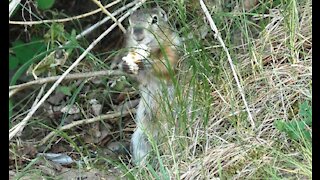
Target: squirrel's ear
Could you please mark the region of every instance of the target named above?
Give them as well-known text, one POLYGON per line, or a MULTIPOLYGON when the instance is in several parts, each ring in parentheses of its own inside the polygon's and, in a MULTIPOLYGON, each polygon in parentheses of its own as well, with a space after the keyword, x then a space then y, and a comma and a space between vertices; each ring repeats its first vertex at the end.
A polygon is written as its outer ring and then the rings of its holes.
POLYGON ((156 8, 154 8, 158 10, 161 17, 166 21, 167 21, 167 17, 166 13, 162 8, 158 7, 156 8))

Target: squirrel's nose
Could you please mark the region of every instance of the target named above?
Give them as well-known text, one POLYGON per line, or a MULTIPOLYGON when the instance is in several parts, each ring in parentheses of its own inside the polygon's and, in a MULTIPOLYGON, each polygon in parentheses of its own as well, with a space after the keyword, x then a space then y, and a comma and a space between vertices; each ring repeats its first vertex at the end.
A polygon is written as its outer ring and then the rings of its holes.
POLYGON ((142 28, 134 28, 133 31, 133 38, 137 41, 142 41, 145 37, 144 33, 142 28))

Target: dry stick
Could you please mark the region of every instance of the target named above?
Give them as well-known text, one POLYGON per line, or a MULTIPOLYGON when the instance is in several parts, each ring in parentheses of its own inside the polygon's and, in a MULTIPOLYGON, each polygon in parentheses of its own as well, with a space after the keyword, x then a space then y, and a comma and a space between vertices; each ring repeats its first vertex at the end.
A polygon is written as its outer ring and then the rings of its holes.
MULTIPOLYGON (((110 19, 109 15, 108 17, 106 17, 92 26, 88 28, 76 36, 76 39, 80 39, 80 38, 85 36, 92 32, 95 29, 99 27, 104 23, 108 21, 110 19)), ((134 1, 120 8, 111 14, 114 16, 131 7, 138 3, 136 2, 138 1, 134 1)), ((13 96, 16 93, 22 89, 15 89, 9 92, 9 98, 13 96)), ((64 44, 67 45, 72 42, 70 41, 69 41, 64 44)), ((64 46, 62 45, 58 46, 61 48, 64 46)), ((56 51, 51 52, 53 53, 56 51)))
POLYGON ((215 38, 217 38, 227 55, 227 58, 231 67, 233 74, 234 78, 236 82, 243 101, 247 112, 251 123, 252 129, 255 129, 255 124, 250 111, 248 107, 247 101, 246 101, 244 93, 235 70, 231 57, 223 41, 215 24, 206 6, 203 1, 204 0, 200 0, 200 5, 206 16, 206 17, 208 20, 211 28, 214 33, 215 38))
MULTIPOLYGON (((75 16, 67 18, 58 19, 48 20, 30 21, 10 21, 9 19, 9 24, 22 25, 33 25, 47 23, 64 22, 70 21, 78 19, 84 18, 97 13, 101 11, 101 8, 100 8, 98 9, 97 9, 87 13, 75 16)), ((111 7, 120 2, 122 0, 117 0, 110 3, 103 7, 107 8, 111 7)))
MULTIPOLYGON (((106 17, 100 21, 98 22, 86 29, 82 32, 76 36, 76 38, 77 40, 87 35, 97 28, 99 27, 106 22, 112 17, 109 16, 107 17, 106 17)), ((136 1, 134 1, 120 8, 111 14, 114 16, 118 15, 120 13, 125 10, 126 10, 131 7, 135 5, 135 3, 136 5, 138 0, 136 1)), ((68 41, 64 44, 67 45, 71 43, 71 41, 68 41)), ((59 48, 62 48, 63 46, 64 45, 60 45, 59 48)), ((51 52, 53 53, 56 51, 51 52)))
MULTIPOLYGON (((80 56, 61 76, 52 86, 45 95, 44 95, 36 106, 32 108, 25 118, 20 122, 20 126, 16 127, 10 134, 9 132, 9 142, 18 132, 22 131, 28 121, 40 106, 51 94, 55 89, 73 68, 78 65, 78 64, 89 52, 101 39, 114 29, 117 25, 118 24, 114 24, 111 26, 94 41, 89 45, 89 46, 80 56)), ((119 17, 119 22, 121 22, 126 18, 134 11, 140 7, 146 0, 142 0, 139 2, 124 15, 120 18, 119 17)))
POLYGON ((22 0, 12 0, 9 5, 9 18, 10 18, 12 14, 18 5, 21 1, 22 0))
POLYGON ((41 88, 32 106, 33 107, 38 103, 44 91, 46 86, 47 86, 47 83, 45 83, 41 88))
MULTIPOLYGON (((100 21, 98 22, 86 29, 76 36, 76 38, 77 40, 87 35, 97 28, 99 27, 110 19, 112 18, 109 16, 107 17, 106 17, 100 21)), ((126 10, 131 7, 135 5, 139 0, 135 1, 134 1, 118 9, 114 12, 111 14, 114 16, 118 15, 120 13, 125 10, 126 10)), ((71 41, 67 41, 65 44, 65 46, 71 43, 71 41)), ((63 45, 60 45, 59 48, 63 48, 63 45)), ((55 51, 51 52, 54 53, 55 53, 55 51)))
MULTIPOLYGON (((88 28, 76 36, 76 39, 79 39, 87 35, 93 31, 95 29, 99 27, 110 19, 109 15, 108 17, 106 17, 92 26, 88 28)), ((114 16, 131 7, 138 3, 136 2, 138 1, 134 1, 120 8, 111 14, 114 16)), ((9 92, 9 98, 11 97, 21 89, 15 89, 9 92)), ((68 41, 64 44, 67 45, 71 43, 71 41, 68 41)), ((63 45, 58 46, 61 48, 63 48, 63 45)), ((55 51, 54 51, 51 53, 55 53, 55 51)))
MULTIPOLYGON (((122 75, 125 73, 121 71, 111 70, 104 70, 102 71, 97 71, 84 73, 80 73, 70 74, 65 77, 64 80, 70 80, 86 78, 90 77, 101 76, 118 75, 122 75)), ((61 75, 57 76, 55 76, 44 78, 39 78, 36 80, 21 84, 17 85, 9 86, 9 90, 14 89, 24 88, 32 85, 41 84, 55 81, 61 77, 61 75)))
MULTIPOLYGON (((76 36, 76 38, 77 40, 87 35, 93 31, 95 29, 99 27, 110 19, 109 15, 108 17, 106 17, 100 21, 91 26, 76 36)), ((129 3, 113 12, 112 15, 115 16, 122 12, 122 11, 126 10, 131 7, 138 3, 136 2, 138 1, 134 1, 130 3, 129 3)), ((55 22, 55 20, 43 20, 43 22, 41 21, 32 21, 27 22, 23 21, 22 22, 14 21, 15 22, 20 25, 32 25, 32 22, 36 22, 33 24, 38 24, 51 22, 55 22)), ((69 44, 70 42, 69 40, 65 45, 69 44)), ((14 22, 13 21, 9 21, 9 23, 12 22, 14 22)), ((56 22, 60 22, 59 20, 56 22)), ((63 45, 59 46, 62 47, 63 45)), ((60 21, 63 22, 65 21, 60 21)))
POLYGON ((126 33, 126 30, 125 29, 119 21, 111 14, 110 13, 110 12, 106 10, 99 0, 92 0, 97 6, 101 8, 103 13, 104 13, 110 17, 111 17, 111 18, 119 27, 123 32, 124 33, 126 33))
POLYGON ((111 114, 103 115, 98 116, 93 118, 81 120, 75 121, 69 124, 63 126, 54 131, 50 132, 48 135, 43 138, 39 144, 40 146, 46 143, 50 138, 56 134, 57 134, 57 131, 62 131, 73 128, 74 127, 85 124, 93 123, 98 121, 105 120, 109 119, 109 120, 117 118, 126 116, 130 114, 135 113, 136 110, 134 109, 129 109, 128 111, 122 112, 116 112, 111 114))
POLYGON ((22 89, 16 88, 18 89, 14 89, 9 92, 9 98, 10 98, 15 94, 21 90, 22 89))
MULTIPOLYGON (((125 73, 121 71, 111 70, 106 70, 102 71, 97 71, 93 72, 81 73, 70 74, 66 76, 63 80, 71 80, 87 78, 91 77, 104 76, 115 76, 124 75, 125 73)), ((16 93, 21 90, 31 86, 33 85, 37 85, 47 83, 53 82, 57 80, 62 76, 60 74, 59 76, 55 76, 44 78, 39 78, 36 80, 21 84, 12 86, 9 86, 9 90, 11 90, 9 93, 9 98, 13 96, 16 93)))
MULTIPOLYGON (((82 32, 76 36, 76 39, 78 39, 84 36, 85 36, 95 29, 99 27, 110 19, 110 16, 106 17, 100 21, 96 23, 82 32)), ((129 3, 126 5, 120 8, 111 14, 114 16, 115 16, 125 10, 126 10, 131 7, 135 5, 136 3, 137 5, 137 1, 132 1, 134 2, 129 3)), ((66 44, 70 43, 69 40, 66 44)))

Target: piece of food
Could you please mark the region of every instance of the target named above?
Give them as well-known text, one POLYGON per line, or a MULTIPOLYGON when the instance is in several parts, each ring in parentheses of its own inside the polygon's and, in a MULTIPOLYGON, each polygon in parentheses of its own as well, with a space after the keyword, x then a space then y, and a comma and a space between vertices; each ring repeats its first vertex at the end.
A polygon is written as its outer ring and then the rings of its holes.
POLYGON ((138 74, 138 72, 139 68, 138 63, 141 63, 141 60, 145 59, 150 55, 149 48, 145 45, 139 45, 138 47, 131 50, 126 56, 121 59, 124 61, 125 61, 129 68, 130 72, 132 72, 134 74, 138 74))

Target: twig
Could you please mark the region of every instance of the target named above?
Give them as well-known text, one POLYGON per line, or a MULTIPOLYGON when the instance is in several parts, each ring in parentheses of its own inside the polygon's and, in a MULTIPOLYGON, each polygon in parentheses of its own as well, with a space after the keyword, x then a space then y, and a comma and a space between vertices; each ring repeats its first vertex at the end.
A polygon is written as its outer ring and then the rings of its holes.
POLYGON ((9 18, 10 18, 12 14, 18 5, 21 1, 22 0, 12 0, 9 5, 9 18))
MULTIPOLYGON (((78 39, 87 35, 95 29, 99 27, 110 19, 110 16, 108 16, 106 17, 100 21, 96 23, 82 32, 76 36, 76 39, 78 39)), ((126 10, 131 7, 135 5, 136 3, 137 5, 137 1, 132 1, 134 2, 129 3, 126 5, 120 8, 111 14, 114 16, 115 16, 125 10, 126 10)), ((69 40, 66 44, 70 43, 69 40)))
MULTIPOLYGON (((110 16, 105 17, 105 18, 98 22, 86 29, 82 32, 76 36, 76 38, 77 40, 87 35, 97 28, 99 27, 106 22, 111 19, 110 16)), ((114 12, 111 14, 114 16, 118 15, 120 13, 125 10, 126 10, 136 4, 138 0, 127 4, 124 6, 118 9, 114 12)), ((44 20, 42 21, 31 21, 36 23, 33 24, 39 24, 47 22, 55 22, 55 20, 44 20)), ((16 24, 25 25, 32 25, 32 23, 29 24, 28 22, 24 21, 20 22, 22 23, 18 23, 16 24)), ((68 41, 64 44, 67 45, 72 42, 68 41)), ((64 46, 62 45, 61 45, 60 48, 64 46)), ((8 22, 12 22, 14 21, 10 21, 8 22)), ((100 8, 99 10, 101 10, 100 8)), ((63 20, 62 22, 64 22, 63 20)), ((59 23, 59 20, 58 21, 59 23)))
POLYGON ((134 114, 136 110, 134 109, 130 109, 130 110, 123 112, 118 112, 110 114, 104 115, 103 115, 96 117, 88 119, 81 120, 75 121, 69 124, 63 126, 54 131, 50 132, 48 135, 43 138, 39 144, 40 145, 42 145, 46 143, 50 138, 56 134, 57 134, 57 132, 66 130, 80 125, 92 123, 103 120, 109 120, 117 118, 126 116, 130 114, 134 114))
MULTIPOLYGON (((79 39, 89 34, 94 30, 99 27, 110 19, 110 17, 108 16, 102 19, 102 20, 98 22, 86 29, 76 36, 76 39, 79 39)), ((126 10, 136 4, 138 0, 127 4, 119 9, 112 13, 113 16, 115 16, 122 12, 122 11, 126 10)), ((17 92, 17 90, 13 90, 9 92, 9 98, 17 92)), ((60 45, 59 48, 63 48, 63 46, 66 46, 70 44, 71 42, 72 41, 67 41, 64 45, 60 45)), ((49 56, 54 53, 56 52, 54 51, 52 52, 51 52, 49 56)))
MULTIPOLYGON (((106 17, 92 26, 88 28, 76 36, 76 39, 80 39, 80 38, 85 36, 92 32, 95 29, 99 27, 110 19, 109 15, 108 17, 106 17)), ((111 14, 114 16, 131 7, 138 3, 136 2, 138 1, 134 1, 120 8, 111 14)), ((20 87, 12 86, 8 88, 10 89, 8 90, 13 89, 13 90, 9 92, 9 98, 11 97, 19 91, 21 90, 20 87)), ((114 73, 114 74, 111 71, 110 74, 105 74, 107 75, 118 75, 118 73, 119 73, 120 76, 120 72, 115 72, 114 73)), ((50 77, 48 78, 48 82, 51 82, 56 80, 58 79, 50 80, 49 80, 50 78, 54 78, 55 77, 50 77)), ((72 42, 71 41, 68 41, 64 44, 67 45, 72 42)), ((34 83, 38 84, 42 84, 44 82, 38 82, 40 83, 35 82, 34 83)), ((85 77, 80 77, 82 75, 80 75, 79 74, 79 78, 83 78, 85 77)), ((61 48, 64 46, 62 45, 58 46, 61 48)), ((46 81, 47 80, 41 79, 38 80, 42 81, 42 80, 46 81)), ((25 86, 30 86, 26 84, 28 83, 24 83, 27 85, 25 86)), ((103 72, 100 73, 102 73, 101 75, 103 75, 103 72)), ((99 72, 95 72, 97 73, 99 74, 99 72)), ((26 85, 22 85, 20 86, 24 86, 26 85)), ((25 87, 21 87, 22 89, 25 87)), ((54 52, 51 53, 55 53, 55 50, 54 52)), ((75 74, 74 74, 75 76, 77 75, 75 74)), ((100 75, 96 75, 99 76, 101 76, 100 75)), ((33 85, 33 83, 32 84, 29 85, 33 85)), ((87 76, 90 77, 92 76, 87 76)), ((16 85, 19 86, 21 85, 16 85)), ((114 2, 116 2, 115 0, 114 2)), ((67 76, 66 78, 68 78, 67 76)), ((71 79, 73 79, 72 77, 71 79)), ((77 79, 76 77, 75 79, 77 79)))
POLYGON ((33 107, 38 103, 44 91, 46 86, 47 86, 47 83, 45 83, 41 88, 32 106, 33 107))
MULTIPOLYGON (((33 25, 47 23, 65 22, 74 20, 84 18, 97 13, 103 10, 100 8, 98 9, 97 9, 87 13, 75 16, 67 18, 57 19, 49 20, 31 21, 10 21, 9 19, 9 24, 22 25, 33 25)), ((110 3, 103 7, 107 8, 111 7, 120 2, 122 0, 117 0, 110 3)))
MULTIPOLYGON (((109 76, 111 75, 116 76, 125 74, 121 71, 105 70, 103 71, 99 71, 83 73, 68 74, 63 80, 71 80, 87 78, 91 77, 104 76, 109 76)), ((26 83, 21 84, 12 86, 9 86, 9 90, 11 90, 9 93, 9 98, 13 96, 14 94, 23 89, 31 86, 41 84, 53 82, 57 80, 61 77, 61 75, 59 76, 55 76, 44 78, 39 78, 36 80, 31 81, 26 83)))
POLYGON ((24 88, 19 89, 19 88, 15 89, 14 89, 10 91, 9 92, 9 98, 10 98, 15 94, 24 88))
POLYGON ((211 28, 214 33, 215 38, 217 38, 225 52, 226 52, 228 61, 229 61, 230 66, 233 73, 233 75, 238 87, 238 89, 240 93, 248 114, 249 119, 251 123, 252 129, 255 129, 255 124, 248 106, 244 93, 237 75, 230 55, 227 48, 226 48, 225 44, 222 39, 220 34, 206 6, 203 1, 204 0, 200 0, 200 5, 206 16, 206 17, 208 20, 211 28))
MULTIPOLYGON (((106 17, 92 26, 88 28, 76 36, 76 39, 79 39, 87 35, 93 31, 95 29, 99 27, 110 19, 109 15, 108 17, 106 17)), ((136 2, 138 1, 134 1, 120 8, 113 13, 111 14, 114 16, 131 7, 138 3, 136 2)), ((11 97, 19 91, 22 89, 15 89, 9 92, 9 98, 11 97)), ((65 46, 71 43, 71 41, 67 41, 65 44, 65 46)), ((60 45, 59 48, 63 48, 63 45, 60 45)), ((54 50, 51 54, 55 53, 55 51, 54 50)))
POLYGON ((103 13, 104 13, 110 17, 111 17, 111 18, 119 27, 123 32, 124 33, 126 33, 126 30, 122 25, 110 12, 106 10, 99 0, 92 0, 97 6, 101 8, 103 13))
MULTIPOLYGON (((98 42, 110 32, 118 25, 116 24, 114 24, 111 26, 103 33, 89 45, 89 46, 80 56, 61 76, 52 86, 42 98, 36 106, 32 108, 25 118, 22 120, 27 122, 32 116, 35 112, 40 106, 51 94, 55 89, 62 81, 71 71, 74 67, 78 65, 78 64, 89 52, 98 42)), ((146 0, 142 0, 139 2, 124 15, 120 18, 119 17, 119 22, 121 22, 126 18, 134 11, 138 9, 146 0)), ((15 130, 11 133, 9 133, 9 141, 16 135, 17 131, 15 130)))
MULTIPOLYGON (((109 16, 105 17, 105 18, 98 22, 86 29, 82 32, 76 36, 76 38, 77 40, 87 35, 97 28, 99 27, 110 19, 110 17, 109 16)), ((120 8, 111 14, 114 16, 118 15, 120 13, 125 10, 126 10, 131 7, 138 3, 136 2, 138 1, 134 1, 120 8)), ((22 25, 28 24, 28 22, 24 21, 22 21, 21 24, 22 25)), ((42 20, 46 22, 52 22, 55 20, 42 20)), ((64 44, 67 45, 71 42, 69 41, 64 44)), ((38 24, 37 21, 32 21, 37 23, 34 24, 38 24)), ((40 25, 42 21, 40 21, 39 22, 40 25)), ((60 48, 64 46, 62 45, 61 45, 60 48)), ((11 22, 13 21, 8 21, 11 22)))

